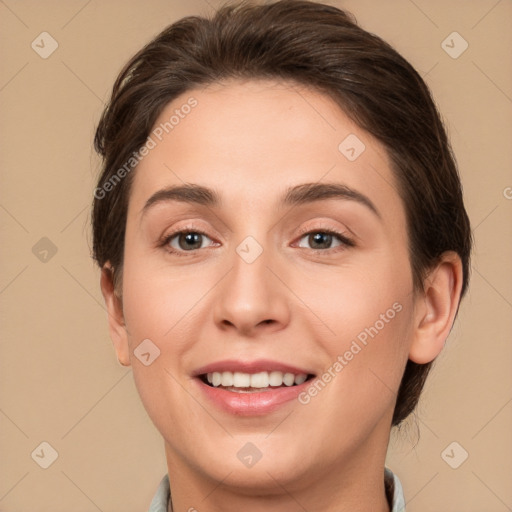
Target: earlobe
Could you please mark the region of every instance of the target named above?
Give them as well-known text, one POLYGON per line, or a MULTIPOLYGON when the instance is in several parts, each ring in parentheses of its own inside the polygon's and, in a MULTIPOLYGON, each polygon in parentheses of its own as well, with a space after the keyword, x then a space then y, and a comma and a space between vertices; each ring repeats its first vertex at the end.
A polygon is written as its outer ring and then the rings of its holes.
POLYGON ((434 360, 442 350, 453 324, 459 303, 462 286, 462 263, 457 253, 450 251, 443 254, 439 263, 430 273, 425 283, 425 290, 417 300, 414 337, 409 352, 409 359, 418 364, 425 364, 434 360))
POLYGON ((130 354, 127 331, 125 323, 121 300, 116 294, 113 281, 113 273, 111 265, 108 261, 103 267, 101 271, 100 284, 108 314, 109 330, 112 341, 120 364, 124 366, 130 366, 130 354))

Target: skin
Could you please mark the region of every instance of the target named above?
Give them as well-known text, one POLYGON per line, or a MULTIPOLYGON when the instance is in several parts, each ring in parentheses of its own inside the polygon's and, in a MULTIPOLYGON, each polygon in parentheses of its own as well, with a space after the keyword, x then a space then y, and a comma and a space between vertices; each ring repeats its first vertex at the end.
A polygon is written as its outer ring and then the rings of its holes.
POLYGON ((164 438, 174 511, 186 511, 193 507, 200 512, 227 511, 389 511, 384 490, 383 472, 397 390, 408 358, 423 364, 438 356, 450 331, 459 301, 462 278, 460 258, 447 252, 425 281, 425 292, 413 292, 404 209, 384 146, 352 122, 332 100, 316 91, 281 81, 231 81, 189 91, 168 105, 156 123, 164 122, 193 95, 199 104, 143 159, 136 170, 129 200, 124 259, 122 300, 115 294, 108 263, 102 272, 101 287, 109 313, 110 331, 120 364, 132 366, 136 385, 147 412, 164 438), (268 414, 257 417, 241 417, 219 410, 200 393, 191 373, 200 366, 226 358, 271 359, 314 370, 318 377, 346 352, 357 335, 374 324, 396 302, 402 309, 306 406, 295 400, 268 414), (371 199, 380 216, 358 201, 332 198, 290 208, 279 204, 286 187, 315 182, 345 184, 371 199), (187 182, 214 188, 223 199, 218 209, 176 201, 160 202, 141 214, 146 201, 158 190, 187 182), (186 252, 186 242, 177 235, 171 243, 183 256, 173 254, 159 240, 179 229, 205 231, 201 248, 186 252), (344 246, 335 236, 325 249, 315 244, 300 228, 316 233, 334 229, 354 241, 355 247, 344 246), (147 337, 161 349, 160 357, 146 367, 134 355, 134 349, 147 337), (355 134, 367 147, 352 163, 337 148, 348 134, 355 134), (250 265, 234 250, 250 234, 264 250, 250 265), (243 466, 236 454, 248 441, 256 445, 263 456, 251 469, 243 466))

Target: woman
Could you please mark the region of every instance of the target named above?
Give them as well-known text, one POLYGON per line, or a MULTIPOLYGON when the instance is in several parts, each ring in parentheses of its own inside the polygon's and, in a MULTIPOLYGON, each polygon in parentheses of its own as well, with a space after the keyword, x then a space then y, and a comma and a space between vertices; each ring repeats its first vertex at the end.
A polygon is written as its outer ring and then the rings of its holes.
POLYGON ((349 14, 331 6, 306 1, 284 0, 263 5, 243 3, 222 8, 210 19, 189 16, 168 27, 134 57, 120 73, 96 133, 95 143, 104 163, 93 205, 94 256, 101 269, 101 287, 109 314, 110 333, 120 364, 132 366, 136 385, 147 412, 164 439, 168 470, 151 504, 151 511, 397 511, 406 509, 399 478, 384 466, 390 431, 414 410, 431 365, 444 346, 468 283, 471 234, 457 169, 443 125, 426 85, 415 70, 388 44, 357 26, 349 14))

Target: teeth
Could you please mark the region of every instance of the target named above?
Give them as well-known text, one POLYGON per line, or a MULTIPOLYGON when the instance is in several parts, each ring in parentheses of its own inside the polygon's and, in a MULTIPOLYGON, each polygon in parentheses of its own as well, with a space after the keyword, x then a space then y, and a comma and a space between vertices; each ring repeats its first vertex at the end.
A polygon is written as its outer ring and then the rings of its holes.
POLYGON ((272 386, 281 386, 283 382, 283 373, 278 371, 271 371, 269 375, 269 384, 272 386))
POLYGON ((269 386, 269 376, 267 372, 259 372, 261 373, 252 374, 250 377, 250 387, 259 388, 264 388, 269 386))
POLYGON ((306 381, 307 377, 307 375, 305 374, 300 374, 296 376, 294 381, 296 385, 299 385, 306 381))
MULTIPOLYGON (((239 372, 235 372, 233 375, 233 386, 236 387, 250 387, 250 382, 251 378, 250 374, 247 374, 239 372)), ((214 374, 215 376, 215 371, 214 374)))
POLYGON ((224 386, 232 386, 233 384, 233 374, 230 372, 222 372, 221 385, 224 386))
POLYGON ((221 386, 225 387, 248 388, 259 388, 278 387, 283 385, 288 386, 299 385, 306 381, 308 375, 304 373, 297 374, 289 373, 284 373, 279 371, 265 372, 265 371, 252 374, 240 372, 233 372, 225 371, 223 372, 212 372, 207 374, 207 381, 215 387, 221 386))
POLYGON ((218 372, 214 372, 212 376, 212 382, 213 386, 218 386, 221 384, 222 378, 222 374, 218 372))
POLYGON ((283 376, 283 381, 286 386, 292 386, 294 383, 295 378, 294 374, 289 373, 285 373, 283 376))

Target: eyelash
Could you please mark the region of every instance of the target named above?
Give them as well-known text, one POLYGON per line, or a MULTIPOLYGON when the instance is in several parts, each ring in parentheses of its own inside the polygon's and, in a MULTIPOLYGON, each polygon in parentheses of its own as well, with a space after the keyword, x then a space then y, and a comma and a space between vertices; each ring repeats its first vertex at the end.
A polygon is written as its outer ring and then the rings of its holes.
MULTIPOLYGON (((320 233, 325 234, 332 235, 338 238, 342 245, 335 248, 323 249, 308 249, 312 251, 327 252, 331 254, 340 250, 344 250, 348 247, 355 247, 355 242, 344 234, 334 230, 320 227, 315 229, 302 229, 299 233, 301 240, 305 235, 312 234, 316 234, 320 233)), ((170 241, 179 234, 188 234, 192 233, 201 235, 210 238, 205 232, 192 226, 187 226, 164 237, 159 244, 160 247, 164 247, 170 253, 177 256, 187 256, 200 249, 195 249, 190 251, 176 250, 169 247, 170 241)))

